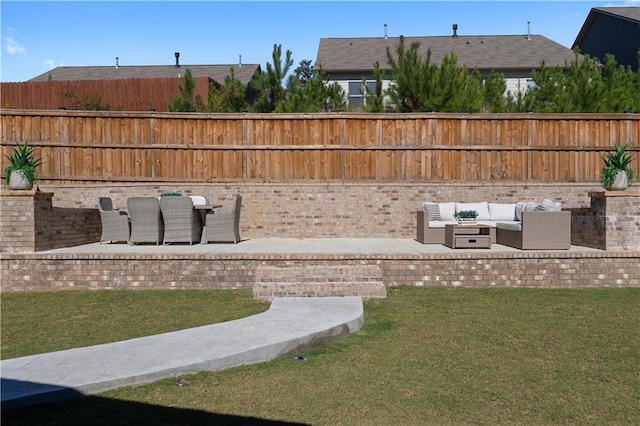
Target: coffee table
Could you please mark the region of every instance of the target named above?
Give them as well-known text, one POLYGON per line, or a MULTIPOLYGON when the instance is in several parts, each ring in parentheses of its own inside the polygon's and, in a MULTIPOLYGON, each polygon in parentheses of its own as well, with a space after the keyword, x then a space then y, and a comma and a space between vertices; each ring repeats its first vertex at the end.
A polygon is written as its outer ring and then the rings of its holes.
POLYGON ((445 246, 455 249, 462 248, 482 248, 491 249, 490 226, 477 224, 447 224, 445 227, 445 246))

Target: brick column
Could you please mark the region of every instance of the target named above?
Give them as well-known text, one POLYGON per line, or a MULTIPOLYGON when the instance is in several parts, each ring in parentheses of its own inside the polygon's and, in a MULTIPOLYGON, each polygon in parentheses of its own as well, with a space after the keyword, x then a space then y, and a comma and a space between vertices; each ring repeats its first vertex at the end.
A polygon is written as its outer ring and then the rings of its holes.
POLYGON ((36 189, 26 191, 16 190, 7 190, 3 189, 0 193, 0 252, 35 252, 49 236, 45 232, 48 221, 48 217, 51 213, 53 193, 36 191, 36 189))
POLYGON ((591 199, 591 209, 595 221, 594 232, 594 241, 597 241, 601 249, 616 251, 633 251, 640 250, 640 190, 625 190, 623 191, 606 191, 588 192, 591 199))

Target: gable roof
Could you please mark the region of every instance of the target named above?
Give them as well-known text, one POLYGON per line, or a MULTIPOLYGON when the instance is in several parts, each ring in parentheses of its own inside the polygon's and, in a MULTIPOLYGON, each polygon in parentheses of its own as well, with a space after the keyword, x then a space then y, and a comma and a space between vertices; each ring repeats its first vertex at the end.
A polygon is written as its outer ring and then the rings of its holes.
POLYGON ((222 85, 226 76, 230 74, 230 69, 233 69, 235 78, 246 85, 260 69, 260 65, 253 64, 231 65, 181 65, 177 67, 173 65, 147 66, 67 66, 57 67, 28 81, 69 80, 110 80, 139 78, 182 77, 188 68, 194 77, 208 77, 222 85))
POLYGON ((572 46, 573 49, 581 44, 593 21, 598 14, 608 15, 608 16, 636 23, 640 26, 640 7, 600 7, 591 9, 572 46))
MULTIPOLYGON (((458 55, 458 64, 469 69, 477 68, 481 70, 521 69, 528 70, 539 68, 542 60, 549 66, 563 65, 574 59, 575 55, 573 51, 541 35, 500 35, 466 36, 450 36, 404 37, 405 49, 408 49, 414 41, 419 43, 418 53, 425 60, 428 50, 431 50, 431 63, 440 64, 444 56, 453 52, 458 55)), ((374 38, 324 38, 320 40, 317 58, 317 62, 322 64, 324 70, 328 72, 372 71, 374 62, 379 61, 381 70, 390 70, 386 54, 387 47, 396 58, 396 48, 399 44, 400 37, 376 37, 374 38)))

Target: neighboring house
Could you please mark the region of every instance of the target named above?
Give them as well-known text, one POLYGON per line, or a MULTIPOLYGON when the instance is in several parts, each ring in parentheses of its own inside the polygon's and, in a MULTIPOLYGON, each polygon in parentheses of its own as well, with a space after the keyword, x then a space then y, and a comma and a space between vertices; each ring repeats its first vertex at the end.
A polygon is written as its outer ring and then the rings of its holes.
POLYGON ((190 70, 196 84, 193 95, 201 97, 206 103, 210 84, 220 87, 233 70, 234 77, 247 87, 245 99, 251 103, 256 93, 248 84, 261 73, 261 66, 254 64, 208 65, 183 65, 179 63, 179 53, 175 52, 176 60, 175 65, 125 66, 120 65, 117 57, 114 66, 65 66, 57 67, 28 81, 19 83, 2 83, 1 105, 10 108, 41 109, 77 109, 110 108, 118 110, 139 111, 167 111, 169 105, 179 93, 179 87, 187 69, 190 70))
MULTIPOLYGON (((453 52, 457 55, 459 66, 478 70, 485 79, 492 70, 504 74, 509 92, 525 91, 532 84, 531 71, 539 68, 543 60, 548 67, 563 66, 575 59, 575 52, 541 35, 482 35, 466 36, 457 34, 457 25, 454 25, 452 36, 404 37, 405 49, 409 49, 412 43, 419 42, 419 53, 424 60, 429 49, 431 53, 431 62, 439 66, 444 56, 453 52)), ((400 37, 384 37, 367 38, 321 38, 316 61, 323 66, 323 70, 327 72, 329 81, 339 83, 348 95, 350 106, 362 105, 364 101, 361 91, 363 78, 367 80, 367 85, 371 86, 375 84, 372 73, 375 61, 379 62, 382 71, 391 71, 387 58, 387 47, 392 53, 393 57, 397 58, 396 50, 400 37)), ((390 80, 384 80, 383 89, 389 86, 390 80)))
POLYGON ((230 74, 232 68, 235 78, 246 86, 260 70, 260 65, 256 64, 204 65, 183 65, 178 62, 179 54, 176 53, 176 65, 124 66, 118 65, 118 57, 114 66, 59 66, 28 81, 93 80, 112 80, 117 79, 183 77, 187 67, 191 72, 193 77, 207 77, 222 85, 226 76, 230 74))
POLYGON ((603 60, 606 54, 613 54, 619 65, 629 66, 637 73, 640 50, 640 7, 601 7, 599 8, 592 8, 575 41, 572 48, 578 48, 581 53, 603 60))

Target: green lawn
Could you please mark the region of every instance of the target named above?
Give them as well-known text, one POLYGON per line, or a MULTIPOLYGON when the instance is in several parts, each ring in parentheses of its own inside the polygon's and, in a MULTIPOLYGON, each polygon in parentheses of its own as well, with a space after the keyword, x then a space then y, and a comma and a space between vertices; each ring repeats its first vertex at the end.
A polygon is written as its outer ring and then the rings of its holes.
MULTIPOLYGON (((326 346, 304 353, 308 360, 301 362, 288 357, 265 363, 217 372, 184 376, 51 405, 3 413, 3 424, 144 424, 265 424, 267 420, 296 424, 347 425, 576 424, 640 424, 640 289, 592 289, 588 290, 401 288, 390 288, 388 299, 366 301, 364 328, 326 346), (176 386, 178 379, 187 380, 188 386, 176 386)), ((87 336, 105 328, 116 328, 100 338, 106 341, 136 332, 144 334, 232 318, 243 311, 248 314, 264 310, 266 305, 250 300, 250 293, 241 291, 158 292, 140 291, 78 293, 12 294, 2 295, 2 337, 3 357, 27 354, 49 341, 65 340, 64 347, 87 344, 87 336), (215 304, 222 297, 229 312, 216 319, 199 301, 215 304), (52 306, 76 304, 62 315, 52 306), (69 312, 82 312, 75 321, 65 318, 69 312), (177 321, 191 309, 189 320, 177 321), (160 302, 164 308, 154 311, 160 302)))

